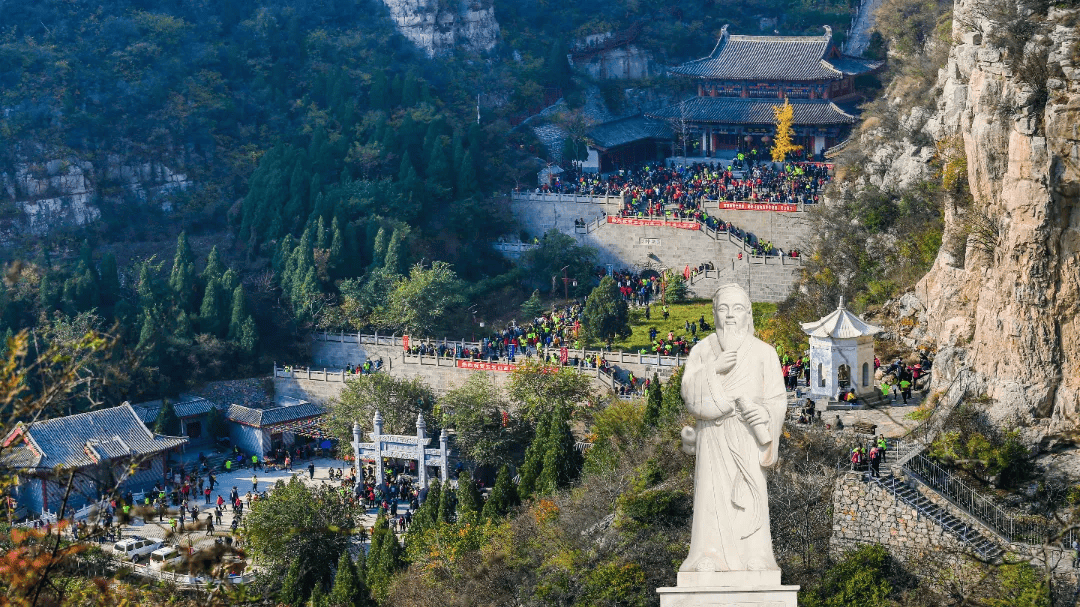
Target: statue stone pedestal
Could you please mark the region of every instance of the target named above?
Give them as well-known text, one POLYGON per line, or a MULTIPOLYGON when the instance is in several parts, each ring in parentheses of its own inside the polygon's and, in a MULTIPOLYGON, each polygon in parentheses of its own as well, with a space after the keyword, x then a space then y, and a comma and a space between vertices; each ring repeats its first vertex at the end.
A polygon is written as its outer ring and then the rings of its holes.
POLYGON ((780 571, 765 571, 684 572, 679 572, 677 586, 658 589, 661 607, 797 607, 798 586, 784 586, 780 584, 780 571))

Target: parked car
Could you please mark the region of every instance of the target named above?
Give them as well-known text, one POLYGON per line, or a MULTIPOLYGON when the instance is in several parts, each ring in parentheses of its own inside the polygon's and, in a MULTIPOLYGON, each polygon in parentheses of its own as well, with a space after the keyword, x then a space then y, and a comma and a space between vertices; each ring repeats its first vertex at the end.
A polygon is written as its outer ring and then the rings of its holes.
POLYGON ((149 554, 162 547, 162 541, 159 539, 150 539, 137 536, 125 538, 115 543, 113 547, 115 555, 123 559, 127 559, 133 562, 137 562, 145 555, 149 554))
POLYGON ((157 549, 150 553, 149 566, 155 569, 162 569, 171 564, 183 561, 183 556, 179 553, 175 547, 170 546, 166 546, 157 549))

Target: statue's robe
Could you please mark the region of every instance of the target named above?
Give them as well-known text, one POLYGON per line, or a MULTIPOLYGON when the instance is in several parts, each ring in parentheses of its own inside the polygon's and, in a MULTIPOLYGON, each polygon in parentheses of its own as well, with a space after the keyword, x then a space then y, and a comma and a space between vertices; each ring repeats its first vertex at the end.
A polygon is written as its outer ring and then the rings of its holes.
POLYGON ((749 334, 737 350, 737 363, 727 374, 718 375, 719 358, 723 352, 715 332, 693 348, 688 358, 682 381, 681 391, 688 410, 696 419, 696 462, 692 538, 689 554, 679 571, 717 571, 778 570, 772 549, 764 468, 775 464, 787 401, 780 362, 773 348, 749 334), (752 407, 763 407, 768 413, 768 431, 771 441, 762 445, 737 410, 735 400, 739 395, 752 407))

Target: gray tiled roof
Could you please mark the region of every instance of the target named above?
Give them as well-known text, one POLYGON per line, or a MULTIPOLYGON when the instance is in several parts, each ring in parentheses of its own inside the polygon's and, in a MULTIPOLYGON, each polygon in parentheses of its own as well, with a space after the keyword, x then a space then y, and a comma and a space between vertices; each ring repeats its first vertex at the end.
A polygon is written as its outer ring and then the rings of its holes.
MULTIPOLYGON (((182 418, 203 415, 216 405, 203 397, 182 395, 179 400, 171 403, 177 417, 182 418)), ((151 424, 155 422, 163 405, 163 401, 159 399, 131 405, 144 423, 151 424)))
POLYGON ((233 404, 229 406, 226 412, 227 419, 241 424, 256 427, 263 427, 279 423, 305 419, 318 416, 325 413, 324 409, 314 404, 304 401, 299 404, 261 409, 242 406, 233 404))
MULTIPOLYGON (((774 106, 783 104, 783 100, 721 97, 694 97, 685 102, 685 117, 688 122, 727 124, 748 124, 763 125, 775 123, 774 106)), ((829 100, 789 100, 794 109, 794 124, 816 126, 850 124, 855 122, 855 117, 846 113, 829 100)), ((655 118, 662 119, 680 118, 684 109, 677 104, 647 114, 655 118)))
POLYGON ((671 72, 692 77, 711 79, 764 81, 772 80, 799 81, 837 80, 846 75, 865 73, 882 65, 877 62, 840 55, 832 46, 830 29, 824 36, 749 36, 728 34, 726 25, 717 44, 709 56, 671 68, 671 72), (850 72, 845 69, 860 70, 850 72))
POLYGON ((172 404, 177 417, 183 418, 205 414, 215 407, 215 404, 204 398, 195 396, 183 400, 172 404))
POLYGON ((20 439, 16 438, 3 454, 5 464, 23 468, 32 467, 53 468, 59 466, 71 468, 93 465, 95 460, 154 454, 187 443, 187 438, 158 435, 148 430, 131 405, 126 403, 121 406, 21 425, 11 432, 22 430, 40 455, 32 453, 20 439))
POLYGON ((597 147, 605 150, 637 141, 648 139, 655 139, 668 140, 673 139, 674 135, 671 129, 665 122, 640 115, 613 121, 598 125, 587 133, 586 137, 597 147))
POLYGON ((130 405, 142 421, 147 424, 151 424, 156 421, 163 403, 161 399, 139 403, 130 405))

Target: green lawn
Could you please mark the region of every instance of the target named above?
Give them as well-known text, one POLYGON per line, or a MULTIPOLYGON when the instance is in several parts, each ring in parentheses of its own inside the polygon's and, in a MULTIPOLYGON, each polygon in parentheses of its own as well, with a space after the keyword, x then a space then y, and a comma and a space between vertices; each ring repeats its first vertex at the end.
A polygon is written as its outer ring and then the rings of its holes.
MULTIPOLYGON (((705 332, 699 328, 697 335, 699 340, 711 333, 714 323, 711 300, 696 300, 688 303, 669 305, 669 317, 667 321, 663 320, 661 304, 652 304, 650 314, 652 320, 646 321, 644 317, 644 308, 630 308, 630 322, 633 333, 630 337, 614 342, 613 349, 637 353, 641 348, 651 349, 649 334, 650 327, 656 327, 659 337, 666 337, 669 331, 677 337, 685 334, 689 339, 689 334, 685 329, 685 322, 698 322, 703 314, 711 329, 705 332)), ((753 309, 755 325, 760 327, 762 322, 776 313, 776 305, 767 303, 753 303, 753 309)))

